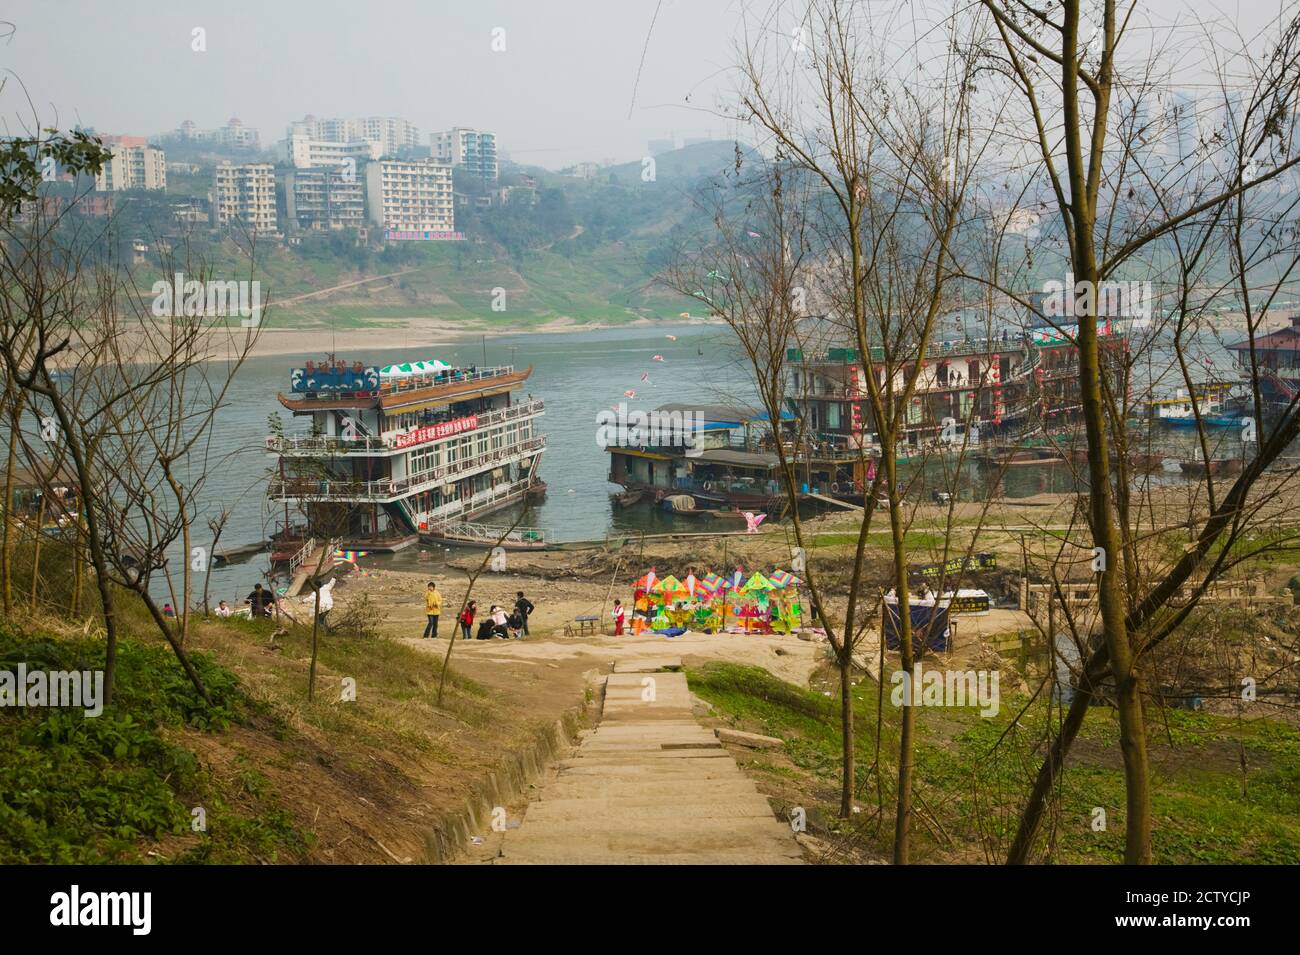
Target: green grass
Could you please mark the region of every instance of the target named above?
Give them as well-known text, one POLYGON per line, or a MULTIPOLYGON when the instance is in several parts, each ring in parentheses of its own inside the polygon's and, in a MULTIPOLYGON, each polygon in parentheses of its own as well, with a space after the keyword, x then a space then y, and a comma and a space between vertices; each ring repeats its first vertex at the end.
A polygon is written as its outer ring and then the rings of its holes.
MULTIPOLYGON (((180 742, 187 732, 218 733, 259 716, 259 709, 243 692, 235 676, 198 653, 191 657, 214 701, 208 706, 191 686, 168 649, 123 640, 119 648, 115 703, 97 717, 86 717, 82 709, 6 708, 0 711, 0 863, 107 863, 148 861, 144 847, 157 840, 178 839, 174 861, 231 862, 298 857, 308 848, 310 838, 297 831, 284 811, 258 792, 236 805, 214 787, 194 753, 180 742), (207 831, 193 832, 194 807, 205 810, 207 831)), ((0 629, 0 669, 14 671, 21 662, 30 670, 102 670, 105 653, 101 642, 24 636, 0 629)))
MULTIPOLYGON (((675 318, 682 310, 698 314, 696 307, 655 283, 646 258, 654 243, 649 240, 602 243, 572 256, 555 249, 532 251, 516 259, 470 243, 412 243, 372 262, 364 273, 346 259, 266 245, 257 249, 258 267, 252 277, 261 281, 263 297, 271 302, 264 319, 271 328, 325 325, 338 328, 363 327, 375 321, 428 318, 480 327, 526 327, 564 318, 579 324, 620 322, 642 317, 675 318), (350 282, 411 269, 390 279, 342 289, 328 296, 292 302, 292 297, 350 282), (493 311, 493 289, 505 288, 504 311, 493 311)), ((206 258, 218 278, 250 278, 247 261, 225 243, 207 249, 206 258)))
MULTIPOLYGON (((944 546, 945 536, 939 533, 921 532, 914 531, 905 533, 905 544, 908 551, 914 555, 941 554, 944 546)), ((856 546, 858 538, 857 532, 825 533, 814 535, 813 547, 856 546)), ((867 535, 867 545, 872 548, 882 549, 892 549, 892 536, 887 532, 872 532, 867 535)), ((959 549, 954 545, 949 548, 951 556, 957 556, 964 553, 964 549, 959 549)))
MULTIPOLYGON (((1151 717, 1155 859, 1163 863, 1300 863, 1300 729, 1264 717, 1243 721, 1201 712, 1171 710, 1151 717), (1241 775, 1238 750, 1244 750, 1250 773, 1241 775)), ((998 715, 983 719, 976 708, 919 709, 915 788, 936 825, 913 826, 917 861, 950 861, 1000 858, 1015 828, 1017 813, 1037 765, 1037 745, 1049 714, 1043 704, 1031 708, 1014 728, 1010 725, 1026 701, 1004 693, 998 715)), ((788 684, 759 668, 715 663, 687 672, 692 691, 715 706, 721 716, 785 740, 788 759, 803 772, 813 817, 834 831, 840 760, 838 699, 788 684)), ((1056 862, 1117 862, 1123 856, 1125 791, 1118 747, 1118 725, 1112 710, 1095 707, 1085 723, 1063 782, 1054 822, 1056 862), (1106 830, 1093 831, 1095 808, 1106 810, 1106 830)), ((854 839, 872 852, 887 853, 890 848, 899 710, 884 700, 880 776, 873 775, 877 690, 866 678, 854 689, 858 799, 868 811, 874 809, 877 784, 884 790, 884 812, 875 825, 851 825, 854 839)))

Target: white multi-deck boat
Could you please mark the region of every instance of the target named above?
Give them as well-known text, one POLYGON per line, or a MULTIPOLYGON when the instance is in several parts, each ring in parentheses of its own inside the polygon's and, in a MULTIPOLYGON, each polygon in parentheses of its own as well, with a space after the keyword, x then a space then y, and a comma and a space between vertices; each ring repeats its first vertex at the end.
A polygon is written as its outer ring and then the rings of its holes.
POLYGON ((546 439, 536 428, 544 403, 530 396, 520 401, 515 395, 531 374, 533 368, 475 367, 390 372, 361 362, 339 362, 331 361, 292 370, 290 394, 278 394, 278 401, 296 417, 310 417, 312 426, 308 435, 270 435, 266 447, 279 457, 279 475, 269 483, 269 498, 284 505, 285 515, 275 550, 286 557, 311 539, 332 540, 340 547, 380 550, 397 550, 425 537, 475 544, 497 544, 520 547, 545 545, 547 533, 538 527, 487 526, 480 519, 545 491, 537 474, 546 439))

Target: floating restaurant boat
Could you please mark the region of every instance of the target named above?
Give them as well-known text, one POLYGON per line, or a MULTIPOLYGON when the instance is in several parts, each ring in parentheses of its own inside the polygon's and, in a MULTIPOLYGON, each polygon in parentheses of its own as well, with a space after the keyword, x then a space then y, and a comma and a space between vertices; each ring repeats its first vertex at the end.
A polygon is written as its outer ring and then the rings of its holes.
POLYGON ((1264 409, 1265 421, 1272 420, 1280 416, 1300 392, 1300 315, 1292 315, 1288 326, 1272 333, 1243 340, 1227 347, 1235 354, 1237 366, 1245 385, 1257 384, 1264 409))
MULTIPOLYGON (((770 512, 782 509, 786 501, 777 452, 771 449, 771 432, 764 414, 753 408, 731 406, 675 403, 660 406, 646 416, 647 424, 620 428, 618 439, 605 445, 611 459, 608 480, 626 489, 617 499, 630 504, 647 497, 660 504, 664 499, 689 497, 693 503, 689 510, 733 508, 770 512)), ((686 508, 678 507, 673 513, 688 513, 686 508)))
MULTIPOLYGON (((952 449, 966 449, 981 466, 1040 466, 1062 463, 1060 452, 1050 445, 1035 447, 1023 441, 1028 435, 1070 427, 1080 418, 1079 365, 1075 326, 1046 326, 981 338, 968 337, 931 343, 919 369, 914 362, 896 361, 891 365, 878 347, 865 356, 858 348, 844 345, 846 332, 833 322, 814 317, 802 320, 795 338, 803 344, 786 350, 786 398, 802 434, 794 446, 801 478, 812 487, 841 488, 834 497, 861 502, 862 490, 874 477, 878 428, 873 420, 869 381, 884 390, 891 372, 893 392, 901 395, 910 379, 915 379, 901 425, 897 455, 900 462, 952 449)), ((1098 323, 1097 333, 1104 362, 1121 368, 1129 346, 1124 322, 1107 319, 1098 323)))
POLYGON ((480 519, 545 492, 537 471, 547 442, 536 426, 545 406, 541 399, 515 397, 533 371, 510 366, 453 368, 439 362, 387 367, 337 361, 292 369, 289 392, 277 395, 280 403, 296 417, 311 418, 311 432, 303 436, 271 435, 266 448, 279 457, 279 475, 269 483, 268 496, 285 507, 282 550, 301 537, 328 537, 360 550, 397 550, 419 537, 474 544, 493 543, 503 534, 512 546, 540 546, 547 536, 540 528, 486 525, 480 519), (289 512, 292 504, 307 523, 295 529, 289 512))
POLYGON ((1220 381, 1207 381, 1196 385, 1195 393, 1196 409, 1192 407, 1192 397, 1186 388, 1179 388, 1175 394, 1153 398, 1147 402, 1148 412, 1151 419, 1165 425, 1180 428, 1193 428, 1198 422, 1196 411, 1200 413, 1199 422, 1206 427, 1241 427, 1241 413, 1233 413, 1234 402, 1230 398, 1236 383, 1220 381))

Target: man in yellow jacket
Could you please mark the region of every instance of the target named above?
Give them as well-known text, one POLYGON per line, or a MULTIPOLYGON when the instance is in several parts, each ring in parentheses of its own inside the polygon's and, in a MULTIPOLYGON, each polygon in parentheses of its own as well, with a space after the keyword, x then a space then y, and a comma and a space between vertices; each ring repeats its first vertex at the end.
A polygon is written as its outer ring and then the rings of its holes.
POLYGON ((430 580, 426 593, 426 606, 427 624, 422 638, 438 638, 438 624, 441 606, 441 595, 434 582, 430 580))

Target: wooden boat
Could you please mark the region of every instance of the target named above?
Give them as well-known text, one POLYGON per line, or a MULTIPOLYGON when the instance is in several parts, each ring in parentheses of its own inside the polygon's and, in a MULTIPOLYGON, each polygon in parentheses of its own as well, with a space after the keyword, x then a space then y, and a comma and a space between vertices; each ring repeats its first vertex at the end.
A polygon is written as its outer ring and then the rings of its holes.
POLYGON ((419 543, 419 534, 411 534, 378 538, 361 538, 349 539, 340 544, 341 549, 364 551, 372 553, 394 553, 406 549, 419 543))
POLYGON ((1244 467, 1244 461, 1240 458, 1222 458, 1210 460, 1207 467, 1206 462, 1199 460, 1193 460, 1180 462, 1180 467, 1183 473, 1199 477, 1208 475, 1216 477, 1240 475, 1244 467))
POLYGON ((266 552, 271 545, 271 541, 261 541, 253 543, 224 548, 216 551, 213 555, 213 566, 223 566, 247 561, 254 556, 266 552))
POLYGON ((630 507, 638 503, 649 495, 649 491, 645 489, 634 489, 612 495, 615 506, 622 508, 630 507))
POLYGON ((479 549, 492 549, 498 547, 508 551, 527 550, 542 550, 552 546, 546 538, 545 532, 538 529, 528 528, 520 528, 502 538, 498 535, 490 536, 482 536, 470 533, 458 533, 454 530, 430 532, 419 534, 421 543, 448 545, 479 549))
POLYGON ((1021 466, 1039 466, 1063 463, 1065 459, 1053 449, 1045 447, 1039 448, 1013 448, 990 451, 976 459, 979 466, 989 468, 995 468, 1021 466))
MULTIPOLYGON (((1161 470, 1165 456, 1161 453, 1129 452, 1128 457, 1130 470, 1137 473, 1149 473, 1161 470)), ((1088 449, 1084 447, 1071 447, 1063 449, 1064 459, 1077 466, 1086 466, 1089 459, 1088 449)))

